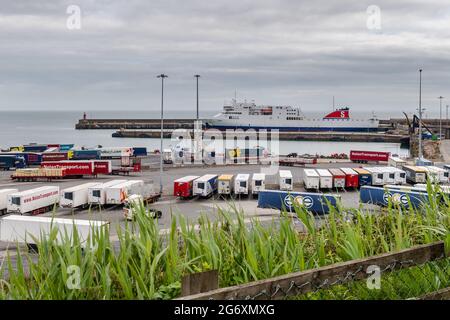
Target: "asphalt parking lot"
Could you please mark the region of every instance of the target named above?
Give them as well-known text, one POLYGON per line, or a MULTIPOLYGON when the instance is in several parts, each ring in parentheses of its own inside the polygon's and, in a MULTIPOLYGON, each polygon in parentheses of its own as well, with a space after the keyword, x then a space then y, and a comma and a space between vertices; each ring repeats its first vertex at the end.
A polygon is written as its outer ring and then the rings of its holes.
MULTIPOLYGON (((173 180, 188 175, 221 174, 256 173, 261 171, 261 166, 240 164, 225 166, 181 167, 166 167, 162 176, 163 194, 159 201, 150 206, 163 212, 162 218, 158 222, 160 229, 169 228, 173 215, 183 215, 189 220, 195 222, 200 215, 206 214, 213 220, 219 208, 225 210, 233 210, 233 207, 241 211, 248 217, 256 217, 263 220, 275 219, 280 215, 277 210, 257 208, 257 199, 247 198, 230 200, 216 199, 197 199, 183 200, 173 197, 173 180)), ((128 176, 101 176, 94 178, 72 179, 48 182, 15 182, 10 179, 11 172, 0 172, 0 188, 16 188, 22 191, 46 185, 58 185, 62 189, 88 182, 106 182, 113 179, 139 179, 147 183, 154 183, 154 191, 159 191, 159 183, 160 179, 159 170, 155 168, 128 176)), ((49 212, 42 216, 70 217, 80 219, 105 220, 111 222, 111 237, 115 236, 117 228, 125 223, 121 207, 113 207, 113 208, 74 210, 58 208, 56 213, 49 212)), ((339 191, 344 207, 355 207, 359 205, 359 193, 355 190, 339 191)), ((305 191, 301 185, 304 167, 281 167, 279 168, 291 170, 294 180, 294 191, 305 191)), ((361 166, 357 164, 339 162, 341 163, 324 163, 306 166, 313 168, 352 167, 361 166)), ((276 176, 266 176, 266 184, 276 184, 276 176)), ((329 191, 335 194, 336 191, 329 191)))

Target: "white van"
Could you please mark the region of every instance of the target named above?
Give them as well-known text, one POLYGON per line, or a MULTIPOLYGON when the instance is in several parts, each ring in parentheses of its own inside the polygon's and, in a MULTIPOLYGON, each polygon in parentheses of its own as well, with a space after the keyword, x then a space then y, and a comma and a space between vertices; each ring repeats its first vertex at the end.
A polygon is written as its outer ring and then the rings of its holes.
POLYGON ((247 195, 249 194, 249 183, 250 175, 248 174, 238 174, 235 179, 235 186, 234 191, 236 195, 244 194, 247 195))
POLYGON ((313 169, 304 169, 303 179, 304 187, 304 188, 308 190, 310 189, 314 189, 318 190, 320 186, 320 178, 318 173, 313 169))
POLYGON ((316 170, 319 176, 319 188, 322 189, 332 189, 333 187, 333 175, 326 169, 318 169, 316 170))
POLYGON ((252 188, 251 186, 252 193, 253 195, 257 195, 260 191, 264 191, 265 189, 265 174, 263 173, 254 173, 252 177, 252 188))
POLYGON ((279 170, 279 182, 280 190, 283 191, 292 191, 293 189, 293 178, 292 174, 290 170, 279 170))

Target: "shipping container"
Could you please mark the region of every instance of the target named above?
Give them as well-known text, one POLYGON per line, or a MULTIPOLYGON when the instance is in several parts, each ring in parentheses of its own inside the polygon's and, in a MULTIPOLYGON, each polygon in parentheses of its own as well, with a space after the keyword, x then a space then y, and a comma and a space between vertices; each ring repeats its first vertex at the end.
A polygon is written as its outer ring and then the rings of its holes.
POLYGON ((266 190, 259 193, 258 202, 258 208, 268 208, 272 209, 285 210, 293 213, 295 205, 302 206, 312 213, 321 214, 325 214, 329 213, 331 207, 336 207, 337 203, 341 196, 336 195, 316 193, 270 190, 266 190))
POLYGON ((394 157, 390 156, 388 160, 388 165, 396 168, 400 168, 400 169, 405 165, 407 165, 407 162, 405 160, 398 157, 394 157))
POLYGON ((251 190, 253 195, 258 195, 259 193, 260 192, 265 190, 265 181, 266 175, 263 173, 254 173, 252 177, 252 181, 251 190))
POLYGON ((106 205, 119 204, 123 204, 126 199, 127 199, 129 195, 136 194, 140 194, 144 186, 144 182, 141 180, 130 180, 123 183, 106 188, 106 205))
POLYGON ((12 169, 23 168, 27 165, 26 164, 24 157, 20 156, 12 155, 0 155, 0 170, 4 170, 6 171, 12 169))
POLYGON ((6 213, 7 211, 8 197, 10 194, 17 193, 18 191, 18 189, 1 189, 0 192, 0 215, 2 215, 6 213))
POLYGON ((133 147, 133 152, 132 156, 137 157, 143 157, 147 156, 147 148, 145 147, 133 147))
POLYGON ((24 214, 30 214, 34 215, 43 213, 54 208, 54 207, 59 201, 59 187, 55 186, 46 186, 42 187, 24 191, 15 193, 8 195, 7 212, 11 213, 24 214))
POLYGON ((422 168, 414 166, 403 166, 403 169, 406 173, 406 181, 410 183, 416 184, 417 183, 426 183, 426 170, 422 168))
POLYGON ((24 152, 35 152, 39 153, 43 152, 48 149, 47 145, 30 144, 28 145, 24 145, 23 148, 24 152))
POLYGON ((380 187, 368 186, 363 186, 360 190, 360 201, 363 203, 372 204, 382 206, 388 206, 389 202, 393 205, 397 205, 405 208, 409 208, 410 204, 413 208, 420 208, 423 204, 428 202, 428 194, 420 191, 403 190, 399 187, 395 188, 380 187))
POLYGON ((313 169, 304 169, 303 176, 303 180, 304 188, 308 190, 310 190, 314 189, 318 190, 320 186, 320 178, 318 173, 313 169))
POLYGON ((293 178, 292 174, 290 170, 279 170, 278 177, 279 175, 279 186, 281 191, 288 191, 293 190, 293 178))
POLYGON ((74 208, 83 207, 87 206, 89 202, 88 200, 89 188, 93 188, 101 185, 101 183, 91 182, 92 183, 87 183, 80 185, 68 188, 61 191, 60 200, 60 206, 63 208, 74 208))
POLYGON ((385 178, 385 173, 381 171, 376 167, 365 167, 362 169, 364 169, 370 173, 371 175, 372 185, 375 186, 383 186, 385 183, 386 185, 385 178))
POLYGON ((218 185, 218 175, 208 174, 203 176, 202 176, 194 181, 193 193, 196 195, 203 197, 208 197, 212 195, 216 192, 218 185))
POLYGON ((43 162, 41 165, 42 168, 60 168, 65 169, 65 176, 75 176, 94 175, 94 162, 89 160, 85 161, 75 161, 69 160, 67 161, 47 162, 43 162))
POLYGON ((316 170, 319 176, 319 188, 322 189, 329 189, 333 188, 333 175, 326 169, 318 169, 316 170))
POLYGON ((106 203, 106 189, 109 187, 116 185, 121 184, 127 181, 128 180, 112 180, 97 186, 95 186, 88 188, 88 203, 90 204, 105 205, 106 203))
POLYGON ((1 156, 12 156, 21 157, 25 160, 25 164, 26 166, 35 165, 39 165, 42 161, 42 154, 38 153, 28 152, 2 152, 4 153, 0 153, 1 156))
POLYGON ((353 168, 354 171, 358 173, 358 184, 360 187, 366 185, 371 185, 372 183, 372 176, 370 172, 362 168, 353 168))
POLYGON ((67 152, 52 152, 50 153, 43 153, 42 156, 42 162, 47 162, 69 160, 67 152))
POLYGON ((98 150, 73 150, 71 159, 76 160, 96 160, 100 159, 100 151, 98 150))
POLYGON ((41 241, 47 238, 52 230, 58 230, 55 240, 59 243, 63 243, 66 236, 72 240, 74 236, 73 232, 75 228, 80 244, 84 247, 95 245, 93 242, 95 238, 93 235, 108 231, 107 226, 109 222, 105 221, 68 219, 49 217, 35 217, 27 216, 11 215, 0 219, 0 241, 15 243, 37 244, 36 239, 41 241), (92 243, 87 243, 89 238, 92 243))
POLYGON ((72 150, 70 149, 74 148, 74 144, 60 144, 60 152, 72 150))
POLYGON ((345 176, 345 184, 347 188, 358 188, 359 184, 359 177, 358 173, 351 168, 340 168, 341 171, 344 172, 345 176))
POLYGON ((174 181, 174 196, 182 198, 189 198, 193 197, 193 181, 199 178, 199 176, 185 176, 174 181))
POLYGON ((356 151, 352 150, 351 152, 350 150, 350 160, 354 162, 360 163, 377 162, 387 162, 389 158, 390 154, 389 152, 367 151, 356 151))
POLYGON ((336 188, 345 188, 345 181, 346 176, 344 172, 343 172, 339 169, 334 168, 330 168, 329 171, 332 174, 333 178, 333 187, 336 188))
POLYGON ((232 195, 234 190, 234 180, 235 176, 231 174, 226 174, 218 177, 218 194, 221 195, 232 195))
POLYGON ((237 195, 248 195, 250 190, 250 175, 248 174, 239 174, 235 177, 234 188, 234 193, 237 195))

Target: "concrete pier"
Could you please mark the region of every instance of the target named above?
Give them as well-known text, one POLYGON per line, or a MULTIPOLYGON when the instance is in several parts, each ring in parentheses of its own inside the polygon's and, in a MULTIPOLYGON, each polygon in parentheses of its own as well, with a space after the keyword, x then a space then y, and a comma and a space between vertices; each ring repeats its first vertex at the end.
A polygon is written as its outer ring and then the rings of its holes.
MULTIPOLYGON (((335 132, 278 132, 278 139, 286 141, 328 141, 351 142, 377 142, 400 143, 406 147, 409 145, 409 136, 400 134, 373 133, 335 132)), ((160 138, 160 129, 146 130, 131 130, 121 129, 112 134, 113 137, 128 138, 160 138)), ((165 138, 171 138, 174 131, 166 128, 165 129, 163 134, 165 138)), ((236 131, 235 135, 239 138, 246 139, 244 138, 250 134, 244 132, 240 133, 236 131)), ((266 137, 271 138, 269 130, 266 137)), ((193 137, 193 132, 189 130, 191 137, 193 137)))

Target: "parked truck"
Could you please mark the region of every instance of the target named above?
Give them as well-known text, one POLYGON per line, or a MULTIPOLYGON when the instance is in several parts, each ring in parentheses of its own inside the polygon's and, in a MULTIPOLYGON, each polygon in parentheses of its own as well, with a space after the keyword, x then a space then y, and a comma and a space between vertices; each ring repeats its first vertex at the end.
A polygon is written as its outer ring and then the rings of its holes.
POLYGON ((0 215, 2 215, 6 213, 7 211, 8 197, 10 194, 17 193, 18 191, 18 189, 3 189, 1 190, 0 191, 0 215))
POLYGON ((333 187, 336 188, 345 188, 345 185, 346 177, 345 173, 340 170, 341 169, 334 168, 330 168, 329 171, 333 176, 333 187))
POLYGON ((357 151, 354 150, 350 151, 350 159, 352 162, 363 163, 374 162, 378 163, 379 162, 387 162, 389 158, 390 154, 389 152, 367 151, 357 151))
POLYGON ((145 215, 150 218, 154 219, 158 219, 162 217, 162 212, 158 210, 151 209, 146 207, 142 196, 140 195, 131 195, 125 200, 124 204, 123 213, 124 217, 126 220, 131 221, 135 219, 134 209, 135 210, 143 210, 145 215))
POLYGON ((106 189, 112 186, 116 185, 121 184, 127 181, 128 180, 112 180, 105 183, 96 186, 92 186, 88 188, 88 203, 92 205, 105 205, 106 203, 106 189))
POLYGON ((72 240, 74 236, 74 229, 76 230, 80 243, 84 247, 94 245, 93 234, 97 234, 100 232, 104 232, 108 231, 107 226, 110 223, 106 221, 86 220, 82 220, 48 217, 23 216, 17 215, 11 215, 0 219, 0 241, 15 243, 36 244, 36 240, 42 240, 50 235, 50 232, 55 229, 58 230, 56 238, 57 243, 62 243, 66 236, 72 240), (92 243, 87 243, 89 238, 92 243))
POLYGON ((372 176, 370 172, 362 168, 353 168, 354 171, 358 173, 358 184, 360 187, 366 185, 371 185, 372 183, 372 176))
POLYGON ((25 159, 23 156, 11 155, 0 155, 0 170, 2 170, 6 171, 12 169, 20 168, 24 168, 26 165, 25 159))
POLYGON ((396 157, 390 156, 388 160, 388 165, 393 167, 400 168, 400 169, 405 165, 407 165, 407 162, 404 160, 398 157, 396 157))
POLYGON ((61 168, 65 169, 65 175, 75 177, 90 176, 94 175, 94 162, 89 160, 85 161, 77 161, 70 160, 66 161, 44 162, 41 164, 41 168, 61 168))
POLYGON ((57 205, 59 201, 59 187, 55 186, 46 186, 38 188, 10 194, 8 196, 7 212, 11 213, 24 214, 29 214, 34 215, 41 214, 53 209, 57 205))
POLYGON ((88 196, 89 192, 89 188, 93 188, 102 184, 95 182, 90 182, 62 190, 60 197, 60 206, 63 208, 70 208, 72 209, 82 207, 86 207, 89 202, 88 196))

